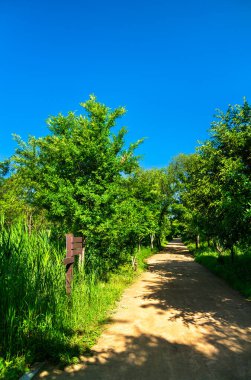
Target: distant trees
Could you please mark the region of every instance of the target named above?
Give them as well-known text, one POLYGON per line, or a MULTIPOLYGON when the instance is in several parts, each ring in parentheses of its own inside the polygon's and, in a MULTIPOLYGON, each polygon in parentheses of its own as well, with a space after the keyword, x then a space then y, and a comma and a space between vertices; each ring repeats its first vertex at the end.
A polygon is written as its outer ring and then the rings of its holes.
POLYGON ((133 175, 128 178, 128 182, 132 198, 133 197, 136 201, 137 205, 142 211, 138 213, 142 215, 142 220, 140 223, 140 227, 142 231, 141 238, 138 243, 146 237, 150 237, 151 246, 155 240, 159 248, 161 247, 161 241, 165 239, 170 233, 170 222, 168 216, 168 209, 171 199, 171 195, 169 187, 168 179, 166 175, 166 170, 162 169, 154 169, 146 170, 138 169, 133 175))

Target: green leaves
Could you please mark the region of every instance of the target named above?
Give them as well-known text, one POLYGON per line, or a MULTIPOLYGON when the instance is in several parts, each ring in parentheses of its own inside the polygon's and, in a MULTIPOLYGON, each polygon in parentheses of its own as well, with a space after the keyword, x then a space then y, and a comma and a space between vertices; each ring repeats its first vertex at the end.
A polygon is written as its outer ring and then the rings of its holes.
POLYGON ((19 145, 11 160, 16 178, 22 179, 23 187, 25 195, 24 200, 42 210, 46 210, 48 218, 59 226, 62 231, 83 234, 87 239, 87 249, 86 256, 90 266, 95 263, 109 260, 111 268, 127 252, 133 250, 139 239, 143 239, 154 227, 148 227, 154 225, 153 218, 160 218, 146 199, 141 199, 136 193, 128 176, 133 175, 138 169, 138 158, 134 152, 143 139, 131 144, 125 149, 126 128, 122 127, 116 134, 111 132, 118 119, 126 113, 123 107, 112 110, 96 100, 95 96, 91 95, 85 103, 81 103, 84 113, 80 116, 71 111, 65 116, 61 114, 49 118, 47 122, 50 132, 47 136, 38 138, 30 137, 28 142, 23 142, 19 136, 14 137, 19 145))
POLYGON ((230 106, 225 114, 218 110, 217 120, 213 122, 210 132, 211 138, 198 147, 196 155, 181 156, 170 166, 176 170, 174 177, 178 194, 178 198, 188 212, 183 214, 184 227, 186 231, 199 233, 203 236, 217 240, 223 247, 231 249, 235 244, 249 241, 250 231, 250 217, 248 220, 248 203, 251 197, 251 108, 245 100, 243 105, 230 106))

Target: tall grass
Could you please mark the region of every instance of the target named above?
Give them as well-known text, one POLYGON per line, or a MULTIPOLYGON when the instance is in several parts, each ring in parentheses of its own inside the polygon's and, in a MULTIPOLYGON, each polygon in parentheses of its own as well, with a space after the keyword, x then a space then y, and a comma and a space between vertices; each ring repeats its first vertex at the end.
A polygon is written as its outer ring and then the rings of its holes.
MULTIPOLYGON (((135 277, 130 262, 107 276, 106 281, 100 281, 93 274, 85 275, 84 271, 79 272, 75 269, 72 296, 67 296, 65 292, 65 268, 62 262, 65 252, 52 242, 48 231, 34 231, 30 234, 22 222, 6 227, 1 219, 0 224, 0 363, 0 379, 16 380, 25 369, 26 363, 31 363, 36 360, 50 359, 65 364, 76 361, 80 354, 89 350, 109 317, 109 312, 114 306, 124 289, 135 277)), ((144 249, 138 254, 139 270, 144 267, 143 261, 150 253, 150 249, 144 249)))
POLYGON ((64 268, 62 261, 64 253, 55 248, 50 242, 49 233, 45 231, 35 232, 30 234, 22 222, 17 223, 6 229, 2 219, 0 225, 0 340, 0 356, 9 361, 15 356, 25 356, 29 358, 49 355, 53 345, 62 341, 59 332, 69 329, 67 318, 68 310, 67 305, 68 301, 65 296, 64 281, 64 268))

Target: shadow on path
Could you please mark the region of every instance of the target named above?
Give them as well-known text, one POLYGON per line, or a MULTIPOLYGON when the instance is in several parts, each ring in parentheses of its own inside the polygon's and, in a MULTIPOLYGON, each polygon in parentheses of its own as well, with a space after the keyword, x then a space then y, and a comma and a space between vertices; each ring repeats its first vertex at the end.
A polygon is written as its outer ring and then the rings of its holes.
POLYGON ((77 366, 69 368, 66 372, 54 371, 51 372, 50 379, 101 380, 146 380, 150 379, 157 380, 190 380, 194 379, 199 380, 231 380, 250 379, 250 368, 247 368, 247 364, 250 359, 250 352, 234 352, 230 349, 223 353, 221 351, 213 358, 204 355, 188 345, 176 343, 171 343, 160 337, 142 334, 141 336, 136 338, 132 336, 123 337, 126 341, 126 349, 122 352, 106 349, 102 352, 97 353, 98 358, 95 358, 81 368, 77 366), (230 367, 228 364, 230 359, 232 363, 230 367))
POLYGON ((149 271, 142 276, 140 280, 129 289, 113 319, 112 325, 108 328, 100 342, 94 348, 92 358, 83 358, 83 364, 71 367, 62 372, 52 369, 44 373, 44 378, 49 379, 124 380, 156 380, 160 379, 173 380, 251 380, 251 305, 236 292, 193 260, 184 246, 180 241, 175 240, 162 252, 151 257, 149 261, 149 271))

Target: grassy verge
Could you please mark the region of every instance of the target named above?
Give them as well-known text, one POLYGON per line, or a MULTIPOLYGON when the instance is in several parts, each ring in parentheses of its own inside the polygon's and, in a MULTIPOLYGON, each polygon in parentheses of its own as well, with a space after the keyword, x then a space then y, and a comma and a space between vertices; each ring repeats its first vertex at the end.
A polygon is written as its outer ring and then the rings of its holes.
POLYGON ((50 360, 64 365, 78 362, 78 357, 82 354, 87 354, 101 332, 123 291, 145 267, 144 259, 154 253, 145 247, 137 255, 138 268, 137 272, 133 271, 130 261, 115 272, 110 273, 105 281, 101 281, 91 275, 86 275, 82 272, 75 272, 73 293, 69 298, 65 294, 65 275, 62 260, 65 254, 51 244, 48 234, 42 231, 33 235, 29 235, 22 225, 16 225, 7 230, 0 226, 0 368, 0 379, 15 380, 28 369, 28 365, 35 361, 50 360))
POLYGON ((194 255, 195 261, 203 265, 215 274, 223 279, 233 288, 241 292, 247 298, 251 299, 251 254, 247 252, 242 252, 240 251, 236 252, 235 258, 233 264, 231 261, 230 252, 225 252, 219 255, 219 253, 212 248, 206 247, 202 247, 196 250, 194 244, 187 244, 188 248, 194 255))

